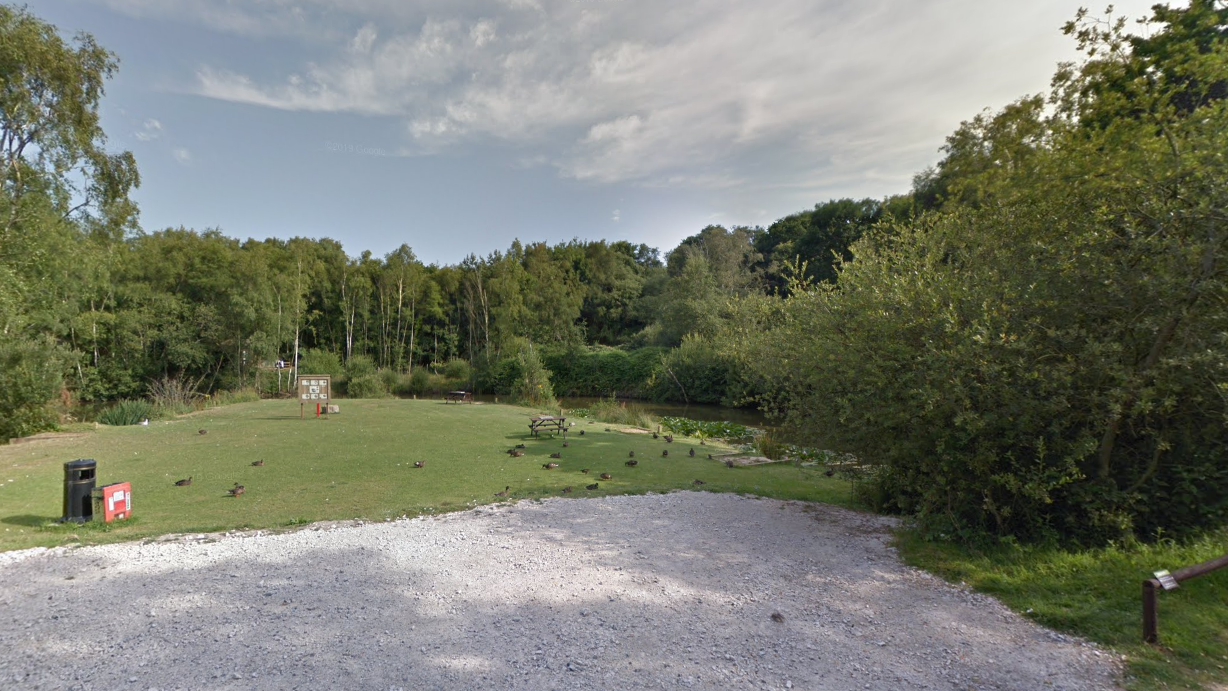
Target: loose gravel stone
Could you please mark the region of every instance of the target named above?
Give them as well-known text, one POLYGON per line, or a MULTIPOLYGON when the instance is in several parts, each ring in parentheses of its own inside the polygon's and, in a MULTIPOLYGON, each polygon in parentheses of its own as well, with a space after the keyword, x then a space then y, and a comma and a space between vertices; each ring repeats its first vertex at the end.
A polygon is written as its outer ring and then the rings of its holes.
POLYGON ((0 600, 7 624, 0 628, 0 687, 30 689, 138 688, 177 689, 732 689, 1116 689, 1121 672, 1117 658, 1077 639, 1055 634, 1015 615, 995 600, 958 588, 900 563, 890 545, 893 520, 829 506, 705 493, 683 492, 659 495, 530 501, 435 517, 366 524, 324 523, 297 532, 175 536, 143 543, 0 553, 0 600))

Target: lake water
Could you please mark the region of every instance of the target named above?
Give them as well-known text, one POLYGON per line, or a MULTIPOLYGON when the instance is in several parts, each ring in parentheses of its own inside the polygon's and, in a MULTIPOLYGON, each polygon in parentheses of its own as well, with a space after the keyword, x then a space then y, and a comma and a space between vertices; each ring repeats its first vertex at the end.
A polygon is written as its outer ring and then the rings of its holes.
MULTIPOLYGON (((771 426, 764 415, 757 409, 735 408, 713 405, 694 404, 688 405, 669 403, 656 403, 648 401, 628 400, 625 404, 642 409, 653 415, 680 417, 703 421, 726 421, 749 426, 762 428, 771 426)), ((597 397, 567 397, 559 399, 561 406, 566 409, 586 408, 604 399, 597 397)), ((498 397, 486 394, 476 394, 473 399, 484 402, 509 402, 507 397, 498 397)), ((442 396, 433 397, 442 400, 442 396)))

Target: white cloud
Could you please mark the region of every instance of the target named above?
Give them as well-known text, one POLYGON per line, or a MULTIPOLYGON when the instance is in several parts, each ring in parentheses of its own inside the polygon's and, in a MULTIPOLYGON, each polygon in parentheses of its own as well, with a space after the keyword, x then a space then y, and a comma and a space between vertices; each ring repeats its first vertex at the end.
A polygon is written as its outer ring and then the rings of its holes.
POLYGON ((620 221, 620 209, 615 209, 612 214, 612 221, 616 223, 620 221))
MULTIPOLYGON (((459 142, 501 142, 525 150, 522 160, 544 160, 568 177, 592 181, 713 187, 796 184, 846 186, 850 176, 879 180, 903 190, 912 174, 936 158, 943 137, 986 105, 996 107, 1045 85, 1057 59, 1069 57, 1069 43, 1056 29, 1074 10, 1061 0, 1029 4, 955 0, 915 3, 898 0, 708 0, 575 2, 571 0, 502 0, 501 6, 469 0, 400 3, 395 0, 302 0, 266 0, 239 8, 222 0, 175 0, 172 4, 216 25, 241 33, 298 10, 308 28, 323 37, 330 33, 311 19, 329 11, 350 19, 328 26, 358 26, 316 48, 315 60, 278 79, 259 81, 240 71, 206 66, 197 73, 197 92, 208 97, 287 110, 354 113, 403 119, 409 153, 440 150, 459 142)), ((154 12, 154 0, 96 0, 138 11, 154 12)))
POLYGON ((158 120, 150 118, 144 122, 141 129, 137 131, 134 135, 138 140, 147 142, 157 139, 161 136, 162 126, 158 120))
POLYGON ((188 149, 181 147, 176 147, 171 150, 172 156, 178 163, 186 165, 191 162, 192 158, 191 154, 188 149))

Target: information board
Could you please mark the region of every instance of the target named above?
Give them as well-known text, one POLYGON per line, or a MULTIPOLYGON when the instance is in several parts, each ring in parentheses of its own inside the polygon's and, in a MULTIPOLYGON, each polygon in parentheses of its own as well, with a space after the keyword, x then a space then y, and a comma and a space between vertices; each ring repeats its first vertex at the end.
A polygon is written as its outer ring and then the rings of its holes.
POLYGON ((309 406, 316 405, 318 416, 323 410, 327 415, 327 407, 331 399, 331 375, 309 375, 300 375, 298 382, 298 390, 301 408, 301 418, 303 409, 309 406))

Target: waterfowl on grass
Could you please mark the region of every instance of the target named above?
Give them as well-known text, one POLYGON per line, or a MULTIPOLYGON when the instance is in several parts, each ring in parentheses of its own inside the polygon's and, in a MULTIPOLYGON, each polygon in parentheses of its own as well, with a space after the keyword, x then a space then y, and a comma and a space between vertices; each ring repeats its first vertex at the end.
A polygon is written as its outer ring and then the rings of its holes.
POLYGON ((505 490, 495 493, 495 497, 507 497, 510 490, 510 486, 505 486, 505 490))
POLYGON ((659 438, 659 434, 657 432, 653 432, 652 437, 654 440, 659 438))
POLYGON ((692 484, 696 486, 700 486, 706 484, 705 482, 699 479, 695 479, 692 484))
POLYGON ((569 447, 569 443, 566 441, 564 441, 562 445, 564 448, 568 448, 569 447))
POLYGON ((514 447, 517 449, 524 449, 526 448, 525 444, 521 443, 522 444, 518 444, 514 447))
POLYGON ((571 486, 570 486, 566 486, 560 491, 564 494, 572 493, 573 489, 571 486))
POLYGON ((520 457, 524 456, 524 452, 520 450, 516 449, 514 449, 511 453, 512 458, 513 457, 520 457))
POLYGON ((549 470, 559 467, 559 464, 552 462, 550 462, 542 465, 543 468, 549 470))
POLYGON ((591 490, 597 490, 599 486, 599 483, 592 483, 594 484, 586 485, 586 489, 591 490))
POLYGON ((629 457, 634 459, 635 453, 633 450, 629 452, 629 457))
POLYGON ((672 434, 667 434, 665 435, 664 436, 664 440, 668 443, 672 443, 674 439, 674 438, 672 434))
POLYGON ((556 453, 551 453, 549 456, 550 458, 557 459, 561 458, 561 453, 559 452, 554 452, 556 453))
POLYGON ((584 430, 580 430, 579 433, 580 436, 582 436, 586 433, 585 432, 584 430))
POLYGON ((832 477, 833 476, 835 472, 834 470, 829 468, 825 471, 824 475, 828 477, 832 477))
POLYGON ((735 467, 735 463, 734 461, 730 459, 725 461, 725 465, 729 468, 731 468, 735 467))
POLYGON ((627 466, 633 467, 637 465, 638 461, 634 459, 632 459, 625 462, 626 467, 627 466))
POLYGON ((250 464, 253 466, 258 467, 264 466, 264 463, 263 458, 259 460, 254 461, 250 464))
POLYGON ((603 480, 611 480, 613 476, 609 473, 601 473, 599 477, 603 480))
POLYGON ((591 471, 589 470, 591 469, 585 468, 580 470, 583 474, 587 474, 591 471))
POLYGON ((689 450, 689 455, 690 457, 694 457, 696 454, 695 455, 695 451, 693 448, 689 450))
POLYGON ((191 485, 192 481, 192 477, 190 477, 185 479, 181 479, 175 482, 174 485, 179 486, 187 486, 191 485))
POLYGON ((228 494, 234 497, 242 495, 245 491, 245 487, 237 482, 232 489, 227 490, 228 494))
POLYGON ((663 450, 662 452, 662 456, 664 457, 668 457, 668 450, 663 450))
POLYGON ((414 465, 415 468, 420 468, 424 467, 425 463, 425 461, 415 461, 413 465, 414 465))
POLYGON ((199 431, 198 429, 198 434, 203 435, 207 434, 207 430, 205 429, 200 429, 199 431))

